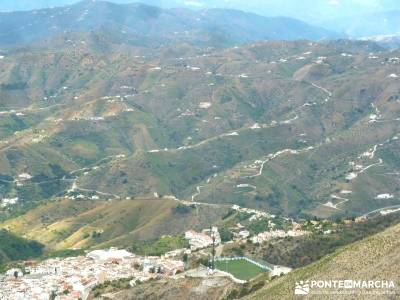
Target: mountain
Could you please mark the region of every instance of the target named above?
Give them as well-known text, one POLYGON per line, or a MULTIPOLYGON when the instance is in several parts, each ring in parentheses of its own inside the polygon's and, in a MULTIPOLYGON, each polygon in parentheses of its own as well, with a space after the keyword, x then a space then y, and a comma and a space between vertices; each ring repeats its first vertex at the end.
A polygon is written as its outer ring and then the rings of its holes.
MULTIPOLYGON (((378 13, 400 9, 399 1, 391 0, 368 0, 364 1, 354 0, 339 1, 333 0, 328 1, 322 0, 305 0, 301 1, 293 0, 278 1, 274 0, 248 0, 250 1, 234 0, 227 1, 221 0, 197 0, 193 1, 174 1, 177 5, 197 8, 232 8, 260 14, 266 16, 286 16, 302 20, 308 23, 318 24, 326 20, 336 19, 345 17, 350 18, 362 14, 367 14, 378 13)), ((165 5, 171 5, 169 1, 159 1, 165 5)))
POLYGON ((364 37, 382 36, 393 35, 400 35, 400 10, 394 10, 390 11, 377 13, 363 14, 356 15, 349 18, 339 18, 320 24, 326 28, 333 29, 346 33, 348 36, 357 38, 364 37))
MULTIPOLYGON (((296 1, 298 0, 287 0, 279 2, 275 0, 250 0, 246 1, 238 0, 232 0, 228 1, 222 0, 195 0, 191 1, 181 0, 149 0, 140 2, 150 5, 166 8, 171 8, 182 7, 194 9, 219 8, 241 10, 271 17, 284 16, 302 20, 308 23, 317 24, 329 19, 347 18, 363 14, 379 13, 387 11, 400 9, 399 1, 393 0, 369 0, 365 1, 353 0, 340 1, 310 0, 296 1)), ((24 0, 3 0, 0 5, 0 11, 30 10, 37 9, 68 5, 78 2, 78 0, 38 0, 34 1, 24 0)), ((113 0, 114 3, 131 3, 131 0, 113 0)))
POLYGON ((124 35, 128 39, 135 38, 138 45, 147 46, 156 46, 178 42, 188 42, 193 44, 211 46, 221 46, 231 45, 259 40, 272 39, 292 40, 299 39, 319 40, 340 37, 340 35, 302 22, 297 20, 283 17, 269 18, 235 10, 211 9, 196 11, 185 9, 164 9, 142 4, 116 4, 100 1, 93 1, 87 0, 70 6, 32 11, 0 13, 0 46, 13 46, 36 42, 51 38, 63 33, 83 32, 105 30, 124 35))
POLYGON ((0 63, 1 110, 0 137, 0 189, 3 207, 0 216, 5 219, 20 214, 40 202, 57 198, 86 199, 97 198, 101 200, 171 195, 184 200, 228 206, 234 204, 261 209, 293 217, 304 216, 334 217, 343 216, 358 216, 399 205, 399 187, 396 175, 400 162, 398 158, 399 110, 399 53, 386 51, 373 43, 347 40, 322 43, 272 41, 220 50, 199 48, 184 44, 150 49, 120 44, 99 33, 77 35, 72 42, 61 38, 51 47, 24 48, 6 53, 0 63))
POLYGON ((13 1, 9 0, 3 0, 0 6, 0 11, 16 11, 29 10, 47 8, 55 6, 61 6, 69 4, 71 4, 78 1, 70 0, 38 0, 34 1, 24 0, 13 1))
MULTIPOLYGON (((303 1, 289 0, 282 2, 278 2, 274 0, 265 0, 261 1, 257 0, 244 1, 236 0, 227 1, 219 0, 198 0, 194 1, 172 0, 150 0, 142 2, 148 5, 153 5, 164 9, 181 8, 187 8, 199 11, 206 9, 215 9, 215 8, 232 10, 239 10, 257 14, 266 17, 279 17, 283 16, 299 20, 318 27, 326 28, 332 31, 329 36, 333 35, 332 32, 342 32, 354 37, 363 37, 379 35, 385 35, 397 33, 400 6, 398 1, 390 0, 358 1, 359 0, 337 1, 317 1, 307 0, 303 1)), ((0 11, 9 11, 24 10, 24 11, 70 5, 79 2, 75 0, 39 1, 28 1, 21 0, 17 1, 3 1, 0 7, 0 11)), ((110 2, 121 4, 127 4, 133 2, 130 0, 114 0, 110 2)))
MULTIPOLYGON (((399 274, 396 268, 400 259, 399 251, 396 251, 400 245, 399 239, 397 238, 400 233, 400 225, 396 225, 380 233, 344 247, 334 253, 323 258, 319 261, 306 267, 298 269, 284 277, 274 280, 264 288, 251 295, 243 299, 293 299, 294 295, 294 288, 296 282, 311 280, 342 280, 344 279, 357 280, 368 278, 368 280, 392 280, 397 284, 400 279, 399 274)), ((397 285, 395 288, 390 290, 393 294, 378 296, 382 299, 395 299, 400 292, 397 285)), ((333 295, 323 295, 327 299, 348 299, 348 295, 341 293, 336 293, 333 295)), ((306 299, 320 299, 321 295, 315 294, 309 294, 306 299)))

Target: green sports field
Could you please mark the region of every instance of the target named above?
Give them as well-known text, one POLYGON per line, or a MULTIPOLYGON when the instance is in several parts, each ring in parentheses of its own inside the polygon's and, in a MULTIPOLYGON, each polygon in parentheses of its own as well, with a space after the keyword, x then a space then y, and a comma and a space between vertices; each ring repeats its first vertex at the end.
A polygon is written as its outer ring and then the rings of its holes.
POLYGON ((234 260, 230 261, 216 261, 215 263, 215 267, 221 271, 225 271, 232 274, 235 278, 242 280, 247 280, 251 279, 255 277, 261 273, 266 272, 263 269, 245 260, 234 260))

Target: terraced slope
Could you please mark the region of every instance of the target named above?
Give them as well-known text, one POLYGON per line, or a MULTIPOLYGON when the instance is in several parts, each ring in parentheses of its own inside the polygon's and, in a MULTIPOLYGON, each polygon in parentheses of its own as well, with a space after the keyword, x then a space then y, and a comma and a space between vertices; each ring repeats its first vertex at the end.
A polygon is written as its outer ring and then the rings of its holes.
POLYGON ((4 199, 18 199, 16 206, 8 205, 1 213, 4 218, 11 217, 14 207, 57 196, 96 196, 103 200, 160 195, 173 195, 184 200, 261 208, 289 216, 316 215, 321 217, 363 215, 380 209, 400 206, 398 181, 399 161, 399 65, 398 52, 386 52, 372 43, 340 41, 326 43, 296 42, 262 42, 246 46, 222 50, 196 48, 185 45, 149 50, 115 43, 104 35, 103 43, 113 51, 105 53, 94 46, 95 34, 80 36, 86 42, 73 45, 74 51, 35 49, 21 50, 0 60, 0 117, 0 193, 4 199))

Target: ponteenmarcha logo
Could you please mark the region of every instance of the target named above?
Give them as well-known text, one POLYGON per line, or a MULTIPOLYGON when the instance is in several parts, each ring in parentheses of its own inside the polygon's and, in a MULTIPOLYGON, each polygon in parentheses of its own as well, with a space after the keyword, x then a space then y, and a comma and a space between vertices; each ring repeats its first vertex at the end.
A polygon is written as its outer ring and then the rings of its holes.
POLYGON ((310 285, 308 279, 306 282, 302 281, 296 282, 295 287, 295 295, 308 295, 310 291, 310 285))
POLYGON ((394 281, 388 280, 308 280, 304 281, 297 281, 295 284, 295 288, 294 293, 295 295, 324 294, 339 294, 348 293, 349 289, 352 294, 392 294, 396 293, 396 286, 394 281))

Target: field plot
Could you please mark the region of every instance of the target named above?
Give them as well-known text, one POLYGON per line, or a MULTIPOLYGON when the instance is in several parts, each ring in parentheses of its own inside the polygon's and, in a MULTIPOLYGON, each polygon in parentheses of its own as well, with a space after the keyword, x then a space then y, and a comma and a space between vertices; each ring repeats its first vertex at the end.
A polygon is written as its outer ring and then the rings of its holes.
POLYGON ((216 261, 215 266, 219 270, 227 272, 231 274, 236 278, 242 280, 249 280, 266 271, 260 267, 254 264, 243 259, 242 260, 220 261, 216 261))

